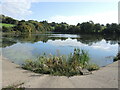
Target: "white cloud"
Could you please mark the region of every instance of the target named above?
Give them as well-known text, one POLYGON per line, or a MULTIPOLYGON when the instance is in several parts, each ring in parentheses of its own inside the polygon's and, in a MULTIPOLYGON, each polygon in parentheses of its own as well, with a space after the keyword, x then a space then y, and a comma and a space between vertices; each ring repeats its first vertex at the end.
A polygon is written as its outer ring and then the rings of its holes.
POLYGON ((27 15, 33 14, 32 13, 31 9, 30 11, 31 6, 31 2, 32 4, 33 0, 4 0, 4 2, 3 0, 1 4, 2 10, 2 14, 15 18, 19 18, 24 17, 27 15))
POLYGON ((90 46, 86 45, 88 44, 84 44, 82 43, 77 41, 77 39, 73 39, 69 38, 67 39, 62 41, 60 40, 54 40, 56 41, 48 40, 47 44, 48 43, 52 45, 60 46, 64 46, 77 47, 85 48, 89 48, 92 49, 90 48, 98 50, 111 51, 115 50, 116 47, 118 47, 118 44, 110 45, 110 43, 106 43, 106 41, 105 40, 99 41, 101 42, 94 43, 90 46))
MULTIPOLYGON (((30 10, 31 6, 32 3, 35 2, 49 2, 47 1, 52 2, 74 2, 72 1, 77 2, 89 2, 87 1, 92 2, 114 2, 112 1, 116 2, 114 1, 118 2, 120 0, 90 0, 92 1, 86 0, 2 0, 1 3, 0 7, 2 7, 2 11, 1 13, 8 16, 19 19, 24 19, 25 16, 32 14, 32 11, 30 10)), ((48 20, 50 22, 56 21, 57 22, 67 22, 69 24, 77 24, 79 22, 87 21, 92 20, 97 23, 97 22, 101 23, 105 23, 104 24, 109 22, 110 23, 114 23, 115 21, 115 24, 118 20, 117 11, 112 11, 110 12, 100 13, 91 15, 79 16, 63 16, 59 15, 50 17, 48 20)))
POLYGON ((83 15, 75 16, 60 16, 60 15, 49 17, 48 22, 56 22, 60 23, 61 22, 65 22, 69 24, 76 25, 78 23, 86 22, 87 21, 91 20, 95 22, 96 23, 106 24, 107 23, 118 23, 118 11, 111 11, 109 12, 103 12, 89 15, 85 15, 81 16, 83 15))
POLYGON ((40 0, 3 0, 1 1, 2 3, 7 2, 7 3, 10 2, 8 3, 13 2, 18 2, 16 3, 21 2, 40 2, 40 0))
POLYGON ((40 0, 2 0, 0 4, 0 8, 2 8, 2 11, 0 13, 14 18, 20 19, 24 19, 25 16, 32 14, 32 11, 30 10, 31 6, 31 4, 36 2, 40 2, 40 0))
MULTIPOLYGON (((120 0, 30 0, 28 1, 35 2, 118 2, 120 0)), ((29 0, 2 0, 2 2, 22 2, 27 1, 29 0)))
POLYGON ((77 39, 73 39, 69 38, 67 39, 62 41, 60 40, 54 40, 56 41, 48 40, 47 44, 48 43, 53 45, 62 46, 68 46, 75 47, 84 46, 88 46, 84 44, 82 44, 82 43, 77 41, 77 39))
POLYGON ((30 6, 30 3, 26 2, 22 3, 22 2, 19 3, 15 2, 12 2, 8 3, 3 3, 2 6, 2 14, 3 14, 13 17, 11 16, 16 17, 28 15, 32 13, 33 12, 29 10, 30 6))
POLYGON ((110 43, 107 43, 106 45, 106 41, 103 39, 102 41, 98 43, 94 43, 91 47, 95 49, 98 49, 107 51, 111 51, 115 50, 116 47, 118 47, 118 44, 110 45, 110 43))

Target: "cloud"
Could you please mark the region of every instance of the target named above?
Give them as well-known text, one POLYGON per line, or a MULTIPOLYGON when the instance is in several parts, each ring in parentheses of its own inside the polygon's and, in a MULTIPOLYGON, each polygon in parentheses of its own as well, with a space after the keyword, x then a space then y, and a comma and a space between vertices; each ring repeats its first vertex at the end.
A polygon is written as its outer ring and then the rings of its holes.
POLYGON ((0 8, 2 8, 1 12, 0 13, 14 18, 20 19, 24 19, 27 15, 31 15, 32 13, 31 9, 30 11, 31 5, 31 4, 36 2, 40 2, 40 0, 2 0, 0 4, 0 8))
POLYGON ((4 0, 4 2, 3 0, 1 4, 2 10, 2 12, 1 13, 8 16, 15 18, 19 18, 24 17, 33 13, 32 12, 30 9, 31 7, 31 2, 32 4, 33 0, 4 0))
POLYGON ((91 20, 95 22, 96 23, 106 24, 107 23, 118 23, 118 11, 111 11, 109 12, 103 12, 89 15, 85 15, 81 16, 83 15, 75 16, 62 16, 60 15, 49 17, 48 22, 56 22, 60 23, 61 22, 65 22, 69 24, 76 25, 78 23, 80 23, 85 22, 91 20))
POLYGON ((76 47, 87 48, 92 49, 90 48, 98 50, 111 51, 115 50, 116 47, 118 47, 118 44, 112 45, 109 44, 111 43, 107 43, 105 42, 107 41, 103 40, 97 43, 93 43, 93 45, 89 46, 86 44, 82 44, 84 43, 79 42, 75 39, 67 38, 69 39, 67 39, 63 41, 59 40, 51 41, 53 40, 48 40, 48 42, 46 43, 53 45, 59 46, 63 46, 76 47))
POLYGON ((20 2, 22 3, 11 2, 13 3, 9 2, 11 3, 4 3, 2 6, 2 13, 9 16, 15 16, 15 17, 28 15, 32 13, 33 12, 29 10, 30 6, 30 3, 24 2, 25 3, 20 2), (6 8, 6 6, 7 6, 7 7, 6 8))
POLYGON ((110 45, 110 43, 105 43, 107 42, 103 39, 102 41, 98 43, 94 43, 91 47, 91 48, 103 50, 108 51, 116 50, 114 49, 119 46, 117 45, 119 44, 110 45))
POLYGON ((62 41, 60 40, 54 40, 56 41, 48 40, 47 44, 48 43, 53 45, 62 46, 66 46, 75 47, 84 46, 88 46, 84 44, 83 44, 80 42, 79 42, 75 39, 68 38, 68 39, 62 41))
POLYGON ((10 2, 8 3, 13 2, 18 2, 16 3, 23 2, 40 2, 40 0, 2 0, 1 2, 3 3, 8 2, 6 3, 10 2))
MULTIPOLYGON (((120 0, 30 0, 28 1, 35 2, 118 2, 120 0)), ((29 0, 2 0, 2 2, 22 2, 27 1, 29 0)))
POLYGON ((120 25, 120 2, 119 0, 118 7, 118 22, 120 25))
MULTIPOLYGON (((90 0, 92 1, 86 0, 2 0, 0 4, 0 8, 2 8, 2 12, 0 12, 1 13, 8 16, 19 19, 24 19, 27 15, 31 15, 32 13, 31 9, 30 11, 31 5, 31 4, 37 2, 35 3, 42 2, 74 2, 72 1, 77 2, 89 2, 87 1, 92 2, 114 2, 112 1, 116 2, 114 1, 118 2, 120 0, 90 0)), ((60 16, 62 15, 53 16, 48 19, 49 22, 57 21, 58 22, 67 22, 69 24, 77 24, 78 22, 89 21, 87 20, 92 20, 96 22, 104 23, 108 23, 109 21, 109 23, 116 22, 118 21, 117 14, 118 16, 117 11, 111 11, 113 12, 108 12, 96 14, 83 16, 60 16)))

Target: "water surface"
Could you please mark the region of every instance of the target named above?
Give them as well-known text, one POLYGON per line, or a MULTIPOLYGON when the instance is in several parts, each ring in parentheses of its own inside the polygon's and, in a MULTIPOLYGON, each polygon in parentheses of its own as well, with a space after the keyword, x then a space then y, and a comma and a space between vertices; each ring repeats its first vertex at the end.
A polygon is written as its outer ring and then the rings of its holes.
POLYGON ((14 35, 10 34, 6 35, 3 35, 2 40, 2 52, 3 56, 8 58, 13 62, 19 64, 23 64, 26 59, 35 59, 41 55, 41 54, 46 53, 48 56, 49 54, 56 55, 60 54, 63 55, 67 55, 74 52, 74 48, 78 48, 86 50, 89 54, 91 59, 90 62, 93 63, 97 64, 100 66, 104 66, 109 64, 113 62, 114 55, 115 56, 116 56, 118 52, 118 42, 120 39, 118 36, 92 35, 85 35, 67 34, 39 34, 21 35, 14 35))

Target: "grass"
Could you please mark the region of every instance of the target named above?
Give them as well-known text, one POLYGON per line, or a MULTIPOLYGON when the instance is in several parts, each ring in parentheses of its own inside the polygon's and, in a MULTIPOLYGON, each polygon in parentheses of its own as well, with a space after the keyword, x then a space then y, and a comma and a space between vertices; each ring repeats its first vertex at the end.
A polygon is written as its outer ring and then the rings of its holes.
POLYGON ((2 90, 26 90, 24 89, 26 88, 22 87, 17 88, 13 86, 9 86, 5 88, 2 88, 2 90))
POLYGON ((16 25, 10 24, 0 23, 0 26, 9 27, 14 27, 16 25))
POLYGON ((34 60, 26 60, 22 67, 24 69, 25 69, 35 72, 35 73, 48 74, 60 76, 66 76, 70 77, 68 76, 78 75, 82 75, 82 70, 85 69, 90 70, 88 71, 97 70, 100 68, 97 65, 93 64, 89 64, 89 60, 90 60, 88 53, 84 50, 76 49, 74 49, 74 53, 69 55, 67 59, 65 56, 52 56, 54 55, 46 56, 44 53, 44 55, 39 57, 38 59, 33 61, 34 60))
POLYGON ((15 84, 7 86, 7 87, 0 89, 3 90, 25 90, 25 88, 20 86, 24 84, 25 83, 19 83, 21 84, 16 84, 15 86, 15 84))

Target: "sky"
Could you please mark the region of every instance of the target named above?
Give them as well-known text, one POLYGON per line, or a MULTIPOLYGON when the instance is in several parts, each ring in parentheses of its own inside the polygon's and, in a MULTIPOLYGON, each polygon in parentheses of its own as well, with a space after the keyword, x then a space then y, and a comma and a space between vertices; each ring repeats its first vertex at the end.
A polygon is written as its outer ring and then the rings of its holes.
POLYGON ((34 20, 41 21, 45 20, 49 22, 55 22, 59 23, 61 22, 65 22, 72 25, 77 25, 75 24, 80 23, 92 20, 93 22, 102 24, 111 23, 118 23, 118 1, 120 0, 102 0, 104 1, 100 0, 73 0, 75 1, 70 0, 66 0, 66 2, 65 2, 61 0, 43 0, 45 1, 39 0, 3 0, 2 2, 1 0, 0 6, 2 9, 1 13, 3 14, 19 20, 25 19, 26 20, 34 20))

